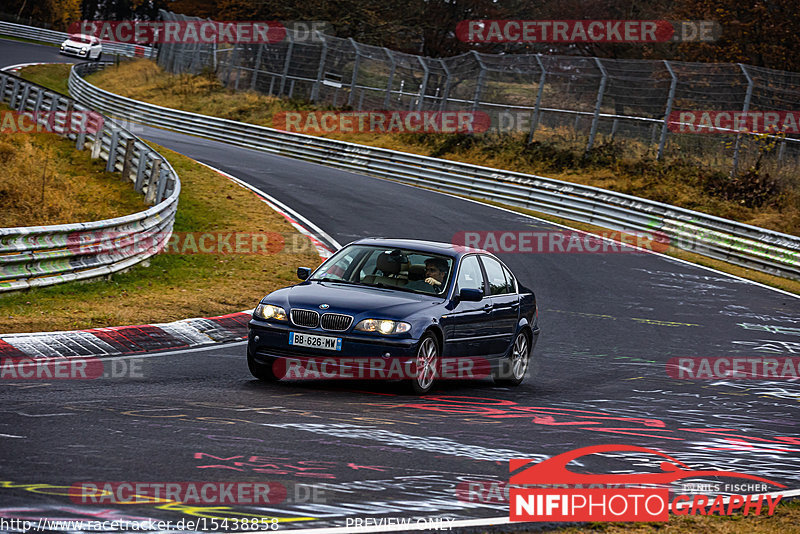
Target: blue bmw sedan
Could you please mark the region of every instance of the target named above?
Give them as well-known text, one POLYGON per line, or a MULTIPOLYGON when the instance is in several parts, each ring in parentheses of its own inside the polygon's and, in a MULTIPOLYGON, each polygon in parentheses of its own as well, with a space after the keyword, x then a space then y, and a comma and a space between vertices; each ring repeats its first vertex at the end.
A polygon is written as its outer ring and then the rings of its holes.
POLYGON ((380 378, 404 380, 415 394, 429 393, 437 379, 492 377, 498 385, 517 386, 524 380, 539 331, 535 293, 521 284, 503 262, 486 251, 449 244, 415 240, 361 239, 342 248, 312 272, 310 268, 298 268, 297 275, 304 282, 272 292, 260 301, 249 323, 247 358, 250 371, 256 378, 267 381, 297 378, 380 378))

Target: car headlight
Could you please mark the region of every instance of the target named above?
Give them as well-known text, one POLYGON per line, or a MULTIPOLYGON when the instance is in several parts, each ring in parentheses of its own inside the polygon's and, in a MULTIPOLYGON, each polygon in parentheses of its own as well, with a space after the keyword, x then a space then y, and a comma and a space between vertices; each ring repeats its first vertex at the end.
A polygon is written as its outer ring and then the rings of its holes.
POLYGON ((269 320, 286 321, 287 319, 287 315, 285 311, 282 307, 266 304, 259 304, 254 311, 254 316, 263 319, 269 320))
POLYGON ((410 324, 404 322, 378 319, 364 319, 356 325, 355 330, 366 332, 376 332, 385 335, 395 334, 408 332, 411 328, 410 324))

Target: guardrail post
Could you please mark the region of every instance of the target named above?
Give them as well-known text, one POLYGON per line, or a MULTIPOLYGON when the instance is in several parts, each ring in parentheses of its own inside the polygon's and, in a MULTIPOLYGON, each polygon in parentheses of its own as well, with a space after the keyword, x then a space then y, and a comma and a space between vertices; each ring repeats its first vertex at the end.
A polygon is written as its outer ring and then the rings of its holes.
POLYGON ((29 95, 30 89, 30 85, 26 84, 23 91, 19 104, 18 111, 21 112, 25 111, 25 107, 26 107, 29 95))
POLYGON ((11 93, 10 97, 9 106, 12 109, 16 109, 17 105, 17 94, 19 87, 19 81, 14 77, 13 81, 11 93))
MULTIPOLYGON (((754 86, 754 81, 743 64, 739 63, 739 67, 746 78, 748 83, 748 87, 746 93, 742 112, 744 116, 748 113, 754 86)), ((738 168, 740 147, 741 143, 741 133, 737 132, 733 157, 732 167, 730 175, 732 177, 736 175, 738 168)))
POLYGON ((34 104, 34 110, 33 108, 34 117, 37 117, 39 113, 43 99, 44 95, 43 91, 39 88, 37 91, 37 96, 36 100, 34 104))
POLYGON ((74 107, 74 103, 71 99, 66 101, 66 105, 64 123, 62 130, 61 135, 68 138, 70 133, 72 132, 72 112, 74 107))
POLYGON ((258 48, 258 49, 254 66, 251 79, 250 89, 255 91, 257 80, 258 74, 261 64, 262 55, 263 53, 264 43, 261 43, 258 48))
POLYGON ((106 172, 113 172, 115 168, 118 142, 119 138, 119 130, 115 129, 112 129, 111 138, 109 149, 108 157, 106 165, 106 172))
POLYGON ((316 81, 311 94, 311 102, 317 102, 318 99, 323 76, 328 47, 327 41, 319 31, 315 31, 316 35, 322 40, 322 50, 321 52, 316 81))
POLYGON ((664 121, 662 128, 660 140, 657 155, 657 160, 659 160, 663 157, 663 153, 667 137, 669 120, 672 110, 677 82, 677 77, 668 61, 664 60, 663 62, 671 77, 671 82, 666 106, 665 110, 664 121))
POLYGON ((92 145, 91 154, 91 159, 96 159, 100 157, 102 146, 103 137, 104 137, 106 129, 105 128, 105 122, 102 127, 98 131, 94 133, 94 140, 92 145))
POLYGON ((353 72, 351 78, 350 89, 350 93, 348 97, 348 106, 352 108, 355 98, 355 93, 358 73, 360 68, 361 56, 360 51, 357 44, 352 37, 349 40, 355 51, 356 55, 353 68, 353 72))
POLYGON ((131 177, 133 165, 133 156, 135 145, 135 137, 131 137, 127 139, 123 164, 123 167, 121 175, 123 181, 132 181, 131 177))
POLYGON ((384 52, 386 53, 389 59, 391 65, 387 83, 386 93, 383 106, 385 110, 388 110, 390 105, 391 90, 394 76, 396 68, 396 63, 393 56, 392 52, 387 48, 383 47, 384 52))
POLYGON ((155 203, 160 203, 165 197, 165 193, 167 184, 169 177, 169 169, 166 167, 161 167, 160 170, 157 185, 157 190, 155 203))
POLYGON ((78 130, 76 136, 76 150, 84 150, 85 146, 86 130, 88 126, 89 121, 86 112, 82 112, 81 115, 81 119, 78 125, 78 130))
POLYGON ((531 126, 528 138, 528 144, 532 143, 536 128, 537 128, 540 116, 540 109, 546 75, 546 68, 541 58, 541 54, 536 55, 537 62, 541 70, 541 74, 539 80, 539 86, 535 103, 533 116, 531 122, 531 126))
POLYGON ((485 74, 486 70, 485 65, 481 59, 479 54, 475 50, 471 50, 472 54, 479 65, 481 70, 478 77, 476 86, 475 91, 473 97, 473 102, 471 111, 474 112, 477 110, 482 91, 485 78, 485 74))
POLYGON ((160 177, 160 172, 162 161, 159 159, 153 159, 145 197, 145 203, 150 204, 154 204, 155 202, 157 190, 157 184, 160 177))
POLYGON ((600 110, 607 81, 607 73, 599 58, 594 58, 597 66, 600 71, 602 76, 597 96, 589 138, 585 152, 588 153, 592 148, 598 127, 600 110))
POLYGON ((144 183, 144 179, 147 163, 147 151, 144 147, 140 149, 140 153, 137 166, 137 172, 134 186, 136 193, 141 193, 143 189, 144 183))
POLYGON ((417 58, 422 66, 424 71, 424 75, 422 83, 419 90, 419 98, 417 108, 418 111, 422 111, 424 102, 424 99, 426 95, 430 72, 428 67, 423 57, 417 55, 417 58))
POLYGON ((284 63, 279 92, 278 95, 283 95, 284 93, 287 77, 291 62, 294 45, 294 39, 292 35, 293 31, 287 31, 286 35, 289 39, 286 56, 284 60, 284 63))

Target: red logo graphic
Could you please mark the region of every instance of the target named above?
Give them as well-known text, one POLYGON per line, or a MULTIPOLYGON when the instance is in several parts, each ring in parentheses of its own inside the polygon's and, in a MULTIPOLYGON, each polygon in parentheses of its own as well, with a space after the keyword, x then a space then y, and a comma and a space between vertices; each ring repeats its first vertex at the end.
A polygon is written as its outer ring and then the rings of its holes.
MULTIPOLYGON (((536 463, 526 459, 511 459, 509 466, 510 472, 515 473, 510 479, 511 485, 586 485, 590 484, 653 485, 660 486, 655 488, 530 488, 512 487, 510 493, 510 520, 515 521, 666 521, 670 510, 679 515, 692 514, 711 515, 715 510, 726 516, 722 495, 717 496, 707 513, 706 508, 710 503, 706 495, 678 495, 670 505, 667 484, 687 478, 722 477, 753 480, 782 488, 786 486, 755 475, 734 471, 712 470, 695 470, 674 458, 657 450, 636 446, 608 444, 579 448, 536 463), (661 473, 603 474, 579 473, 566 468, 569 463, 586 455, 610 452, 630 452, 652 454, 664 459, 660 464, 661 473), (687 501, 691 501, 691 508, 684 511, 687 501)), ((769 507, 768 514, 772 515, 782 496, 758 495, 741 496, 736 505, 728 504, 727 515, 744 505, 744 514, 756 507, 760 515, 762 502, 765 498, 769 507)))

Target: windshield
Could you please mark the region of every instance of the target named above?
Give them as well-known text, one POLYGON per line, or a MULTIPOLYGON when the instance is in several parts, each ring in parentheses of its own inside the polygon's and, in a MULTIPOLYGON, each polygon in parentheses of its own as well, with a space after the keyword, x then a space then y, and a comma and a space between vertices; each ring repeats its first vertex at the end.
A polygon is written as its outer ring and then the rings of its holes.
POLYGON ((446 291, 452 276, 454 260, 452 257, 407 249, 360 245, 352 245, 339 251, 317 270, 311 280, 335 282, 389 288, 432 295, 443 295, 446 291))
POLYGON ((73 35, 69 37, 69 40, 79 43, 91 44, 93 42, 90 38, 79 35, 73 35))

